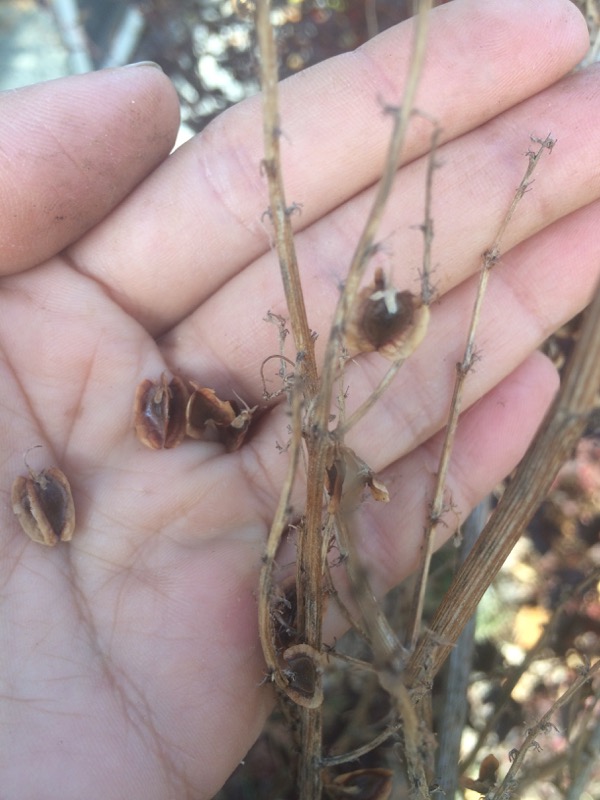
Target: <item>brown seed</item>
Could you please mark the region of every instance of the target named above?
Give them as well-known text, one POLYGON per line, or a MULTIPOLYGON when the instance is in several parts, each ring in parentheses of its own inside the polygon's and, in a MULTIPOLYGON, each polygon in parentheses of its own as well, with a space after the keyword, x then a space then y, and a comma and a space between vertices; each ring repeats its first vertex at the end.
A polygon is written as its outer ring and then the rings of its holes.
POLYGON ((68 541, 72 538, 75 526, 75 510, 69 482, 63 472, 56 467, 51 467, 38 473, 29 470, 29 477, 20 476, 13 483, 11 496, 13 510, 17 517, 22 528, 33 541, 53 547, 60 541, 68 541))
POLYGON ((137 436, 141 443, 152 449, 170 449, 180 444, 186 434, 185 413, 189 393, 183 381, 175 376, 169 383, 165 372, 158 381, 145 380, 138 386, 134 404, 134 423, 137 436))
POLYGON ((360 291, 355 309, 351 316, 347 333, 347 346, 350 352, 359 353, 376 351, 391 359, 404 358, 411 354, 421 341, 425 334, 429 318, 429 309, 414 295, 409 291, 399 291, 388 285, 382 270, 377 268, 373 284, 360 291))
POLYGON ((305 643, 288 647, 283 654, 283 661, 285 665, 282 671, 288 681, 287 692, 288 696, 297 704, 306 708, 317 708, 323 703, 323 691, 320 678, 322 670, 320 655, 315 649, 305 643))

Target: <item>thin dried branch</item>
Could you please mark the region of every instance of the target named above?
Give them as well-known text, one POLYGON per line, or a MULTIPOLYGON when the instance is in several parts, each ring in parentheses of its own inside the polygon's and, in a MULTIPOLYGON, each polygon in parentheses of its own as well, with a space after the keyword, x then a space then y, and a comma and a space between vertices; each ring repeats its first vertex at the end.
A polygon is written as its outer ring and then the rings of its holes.
POLYGON ((596 673, 600 672, 600 659, 591 667, 583 667, 580 675, 574 682, 553 704, 536 725, 529 729, 522 745, 517 752, 512 753, 513 757, 511 766, 501 784, 494 793, 494 800, 510 800, 514 795, 514 790, 518 773, 522 767, 526 755, 530 748, 536 746, 536 738, 552 727, 551 719, 559 709, 566 705, 596 673))
POLYGON ((393 736, 397 734, 402 727, 402 722, 386 727, 386 728, 371 740, 363 745, 351 751, 333 756, 324 757, 321 761, 321 767, 329 767, 342 765, 359 759, 368 753, 374 750, 393 736))
POLYGON ((276 555, 283 535, 289 524, 292 492, 302 446, 301 423, 302 398, 299 389, 293 384, 291 394, 291 409, 292 437, 288 452, 288 468, 283 487, 268 538, 261 569, 258 604, 259 610, 259 634, 266 663, 273 681, 287 695, 289 683, 279 663, 279 657, 275 647, 272 618, 273 576, 276 555))
POLYGON ((270 207, 269 212, 274 226, 276 245, 287 304, 300 372, 307 379, 306 393, 312 397, 317 391, 318 380, 313 338, 309 325, 305 306, 290 220, 291 207, 286 204, 281 165, 280 146, 281 127, 279 118, 277 86, 278 73, 276 47, 270 19, 270 0, 257 0, 256 24, 260 53, 260 74, 263 103, 263 129, 265 153, 263 164, 268 183, 270 207))
POLYGON ((528 651, 520 664, 514 667, 503 677, 502 686, 502 697, 497 701, 496 709, 486 721, 469 753, 461 761, 460 768, 462 772, 468 770, 475 760, 479 751, 491 732, 495 729, 499 719, 505 711, 505 706, 518 682, 534 661, 542 657, 543 653, 550 644, 563 619, 566 609, 571 606, 577 597, 581 598, 586 591, 597 584, 600 579, 600 568, 594 570, 588 575, 574 588, 569 587, 563 599, 556 608, 533 647, 528 651))
POLYGON ((573 450, 585 427, 588 415, 594 406, 600 380, 600 289, 596 289, 595 298, 586 313, 579 338, 558 394, 513 478, 504 493, 496 510, 465 563, 455 578, 436 613, 428 631, 412 655, 408 667, 408 679, 413 686, 422 679, 422 664, 431 662, 433 675, 440 667, 468 620, 473 614, 483 595, 516 543, 541 500, 545 497, 558 470, 573 450))
POLYGON ((411 612, 406 641, 407 647, 412 650, 416 644, 420 631, 428 575, 435 543, 437 529, 444 512, 446 480, 460 413, 462 409, 462 398, 465 380, 473 365, 475 358, 475 338, 480 319, 483 302, 492 268, 499 260, 502 240, 518 204, 530 183, 530 178, 545 150, 551 151, 556 141, 549 135, 543 140, 532 138, 539 146, 536 152, 528 151, 529 164, 490 248, 484 255, 478 287, 467 336, 467 340, 462 360, 456 367, 457 373, 445 435, 436 476, 435 488, 423 541, 423 552, 415 592, 415 599, 411 612))
POLYGON ((421 227, 424 241, 423 268, 421 274, 421 296, 424 304, 429 305, 435 297, 435 289, 431 282, 432 269, 431 258, 434 231, 433 220, 431 216, 433 185, 433 174, 437 166, 436 159, 437 147, 442 131, 441 127, 434 121, 434 128, 431 140, 425 186, 425 213, 423 223, 421 227))
POLYGON ((575 757, 570 760, 571 783, 564 800, 580 800, 584 795, 585 790, 592 777, 592 772, 598 767, 598 755, 600 751, 600 715, 598 715, 598 703, 590 709, 590 716, 595 709, 596 717, 593 725, 580 736, 573 750, 575 757))

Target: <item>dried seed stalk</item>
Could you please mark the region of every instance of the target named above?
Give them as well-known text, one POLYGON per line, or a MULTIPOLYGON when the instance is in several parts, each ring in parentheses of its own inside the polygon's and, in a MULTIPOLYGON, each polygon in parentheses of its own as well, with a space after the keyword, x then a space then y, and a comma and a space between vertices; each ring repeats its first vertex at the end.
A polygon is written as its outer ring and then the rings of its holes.
MULTIPOLYGON (((280 126, 277 106, 275 45, 269 19, 270 5, 267 0, 258 3, 256 20, 261 58, 265 152, 264 167, 269 186, 270 207, 283 281, 297 353, 297 370, 309 415, 305 425, 307 458, 307 492, 305 516, 298 535, 297 578, 297 625, 300 642, 321 653, 324 580, 330 526, 323 524, 323 491, 327 466, 331 461, 332 438, 329 428, 329 417, 339 353, 343 346, 348 315, 356 300, 360 283, 373 248, 375 237, 395 175, 401 148, 405 138, 424 57, 426 21, 431 4, 430 0, 421 1, 415 29, 415 47, 402 108, 394 113, 394 125, 391 144, 374 204, 353 259, 344 289, 341 294, 328 343, 322 378, 318 379, 312 336, 307 321, 281 174, 279 147, 280 126)), ((272 565, 276 549, 284 527, 294 470, 289 473, 268 544, 266 561, 261 578, 261 635, 266 658, 277 682, 284 690, 286 677, 279 667, 273 645, 264 640, 269 635, 270 598, 272 590, 272 565)), ((299 796, 304 800, 315 800, 321 796, 322 780, 318 765, 321 755, 321 709, 301 707, 301 758, 299 772, 299 796)), ((315 676, 315 692, 320 692, 320 677, 315 676)), ((299 434, 294 434, 296 445, 298 449, 299 434)))
POLYGON ((552 725, 550 721, 559 709, 565 706, 582 688, 588 682, 600 671, 600 659, 592 666, 583 667, 580 675, 566 691, 553 703, 551 707, 535 725, 527 731, 526 737, 521 747, 513 755, 512 763, 500 786, 494 791, 494 800, 511 800, 514 796, 517 775, 522 767, 526 755, 530 748, 536 746, 536 737, 548 730, 552 725))
POLYGON ((484 253, 477 292, 467 335, 467 339, 463 357, 456 369, 457 373, 442 450, 436 475, 434 494, 424 536, 423 551, 407 633, 406 646, 413 651, 420 631, 427 580, 434 547, 437 528, 444 511, 444 497, 450 458, 454 443, 459 416, 462 409, 462 398, 465 380, 473 365, 475 358, 475 338, 481 315, 482 307, 491 271, 499 259, 503 237, 519 203, 529 185, 531 176, 545 150, 552 150, 555 142, 549 134, 544 140, 532 138, 539 146, 537 150, 528 152, 528 166, 493 242, 488 251, 484 253))

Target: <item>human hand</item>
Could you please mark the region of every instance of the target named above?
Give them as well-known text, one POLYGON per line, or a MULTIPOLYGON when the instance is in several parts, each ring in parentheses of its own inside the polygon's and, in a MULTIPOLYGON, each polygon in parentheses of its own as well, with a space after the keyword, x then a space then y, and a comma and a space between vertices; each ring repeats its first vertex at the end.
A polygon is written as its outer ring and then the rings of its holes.
MULTIPOLYGON (((262 321, 268 310, 285 315, 277 265, 264 220, 267 193, 259 167, 262 149, 259 100, 253 98, 221 116, 208 129, 167 159, 177 128, 177 101, 168 80, 156 69, 140 67, 64 79, 2 95, 0 222, 2 393, 1 681, 1 786, 5 800, 212 797, 254 741, 272 704, 257 632, 255 594, 262 553, 287 462, 275 445, 287 441, 285 407, 272 407, 239 452, 224 455, 219 444, 188 441, 174 451, 148 451, 133 436, 131 407, 137 383, 167 370, 200 380, 228 397, 237 392, 251 405, 261 402, 260 363, 277 349, 276 331, 262 321), (10 488, 29 446, 40 445, 28 458, 33 468, 58 464, 71 480, 79 522, 72 542, 49 550, 26 539, 11 511, 10 488)), ((506 236, 504 257, 493 273, 478 340, 481 358, 466 385, 466 404, 448 480, 454 505, 462 517, 520 458, 557 385, 553 367, 533 349, 587 302, 598 274, 600 94, 597 68, 562 78, 585 53, 588 32, 568 0, 546 0, 543 16, 534 0, 457 0, 432 15, 428 58, 417 105, 444 126, 433 200, 435 283, 441 299, 433 308, 429 333, 376 409, 353 433, 351 445, 385 480, 393 500, 384 508, 364 503, 362 555, 380 591, 398 582, 415 564, 456 362, 460 356, 481 254, 491 242, 524 170, 529 134, 557 136, 557 150, 545 159, 506 236)), ((396 102, 406 73, 410 38, 407 26, 398 26, 353 54, 323 64, 282 85, 283 152, 288 200, 303 203, 302 215, 293 215, 310 323, 323 344, 342 279, 370 203, 391 126, 377 98, 396 102)), ((416 118, 382 234, 396 285, 415 289, 420 264, 423 199, 429 124, 416 118)), ((370 354, 348 365, 346 379, 357 402, 373 388, 381 358, 370 354)))

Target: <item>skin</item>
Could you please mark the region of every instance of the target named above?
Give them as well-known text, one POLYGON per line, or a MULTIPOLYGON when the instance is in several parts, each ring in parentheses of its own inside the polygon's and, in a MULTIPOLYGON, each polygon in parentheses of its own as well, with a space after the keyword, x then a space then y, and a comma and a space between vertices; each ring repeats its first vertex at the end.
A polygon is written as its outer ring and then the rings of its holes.
MULTIPOLYGON (((260 363, 278 350, 276 329, 262 321, 267 311, 286 313, 264 213, 267 193, 259 168, 261 124, 257 98, 222 114, 206 131, 169 157, 179 121, 175 91, 160 70, 142 66, 64 79, 0 95, 0 368, 1 372, 0 705, 0 783, 4 800, 32 798, 209 798, 218 790, 255 740, 274 699, 270 687, 260 686, 264 667, 257 636, 255 592, 260 560, 286 466, 276 444, 287 440, 285 409, 274 406, 239 453, 225 454, 217 443, 187 442, 175 451, 146 450, 134 437, 131 411, 137 383, 166 369, 200 379, 229 397, 234 389, 250 406, 261 402, 260 363), (72 542, 49 549, 28 540, 11 511, 10 486, 23 469, 23 451, 41 443, 27 458, 34 470, 58 464, 70 478, 79 522, 72 542)), ((525 169, 529 134, 556 136, 558 146, 543 161, 505 239, 504 256, 492 276, 478 339, 479 362, 470 377, 448 485, 460 518, 518 462, 558 385, 552 366, 533 349, 588 302, 599 274, 600 171, 600 75, 595 67, 567 76, 587 50, 586 25, 569 0, 545 0, 543 16, 536 0, 455 0, 432 15, 429 56, 417 104, 444 126, 433 198, 435 282, 439 295, 427 336, 381 403, 348 440, 385 482, 393 498, 386 507, 367 501, 360 510, 359 546, 375 585, 383 592, 414 568, 454 371, 463 343, 480 255, 490 243, 525 169)), ((378 98, 397 103, 405 73, 410 28, 398 26, 355 53, 322 64, 282 85, 283 152, 288 199, 304 206, 293 218, 310 319, 322 349, 331 313, 382 163, 390 125, 378 98)), ((430 125, 416 119, 380 239, 385 246, 375 258, 400 288, 416 289, 422 249, 423 184, 430 125)), ((382 359, 375 354, 357 358, 346 371, 351 405, 367 395, 381 373, 382 359)))

